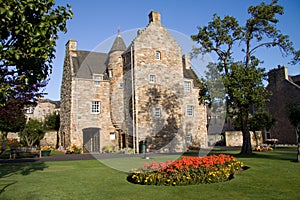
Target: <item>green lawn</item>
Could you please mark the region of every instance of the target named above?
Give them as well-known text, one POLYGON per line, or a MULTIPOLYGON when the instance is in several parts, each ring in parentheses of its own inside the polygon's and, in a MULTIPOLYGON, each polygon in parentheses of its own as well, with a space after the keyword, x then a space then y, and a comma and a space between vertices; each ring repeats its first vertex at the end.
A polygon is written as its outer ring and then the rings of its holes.
MULTIPOLYGON (((244 162, 248 169, 235 175, 231 181, 221 183, 204 185, 184 186, 149 186, 135 185, 126 181, 127 173, 110 168, 96 160, 35 163, 9 164, 0 164, 0 199, 65 199, 137 199, 141 200, 148 199, 154 200, 159 199, 234 199, 300 199, 300 163, 293 162, 296 157, 296 151, 281 149, 277 149, 272 152, 260 152, 248 157, 237 156, 239 160, 244 162)), ((130 158, 125 162, 117 159, 108 161, 114 163, 130 163, 130 158)), ((221 152, 224 153, 238 153, 233 151, 221 152)), ((213 153, 219 153, 217 150, 213 153)))

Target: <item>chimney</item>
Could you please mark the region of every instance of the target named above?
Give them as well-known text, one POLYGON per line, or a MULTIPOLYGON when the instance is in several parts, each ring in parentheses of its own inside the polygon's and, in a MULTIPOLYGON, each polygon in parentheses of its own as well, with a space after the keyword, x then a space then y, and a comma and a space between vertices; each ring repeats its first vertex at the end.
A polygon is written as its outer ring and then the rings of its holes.
POLYGON ((148 14, 149 18, 149 24, 153 22, 156 23, 160 24, 161 22, 161 20, 160 13, 155 11, 151 11, 149 15, 148 14))
POLYGON ((183 60, 183 67, 186 69, 190 69, 191 68, 190 63, 190 55, 188 54, 184 54, 182 58, 183 60))
POLYGON ((66 50, 69 51, 76 51, 77 49, 77 41, 72 39, 68 40, 68 42, 66 44, 66 50))

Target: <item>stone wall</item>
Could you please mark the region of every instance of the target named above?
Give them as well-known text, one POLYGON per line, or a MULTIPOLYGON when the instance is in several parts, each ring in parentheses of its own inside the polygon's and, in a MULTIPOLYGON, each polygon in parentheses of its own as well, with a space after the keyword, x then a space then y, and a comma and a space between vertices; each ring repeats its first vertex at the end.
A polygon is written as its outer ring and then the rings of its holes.
MULTIPOLYGON (((242 146, 243 142, 243 138, 242 133, 241 131, 227 131, 226 130, 225 135, 226 146, 242 146)), ((258 145, 263 143, 263 140, 262 133, 258 131, 256 133, 258 140, 258 145)), ((255 136, 254 136, 253 132, 250 132, 251 138, 251 142, 252 146, 255 146, 256 144, 255 136)))
POLYGON ((111 106, 109 100, 110 90, 109 81, 101 81, 99 86, 94 86, 94 80, 80 79, 76 78, 75 86, 73 95, 72 100, 73 98, 72 110, 75 110, 72 114, 71 129, 71 144, 82 145, 83 143, 83 130, 90 128, 100 128, 100 150, 106 145, 110 143, 116 144, 116 141, 110 141, 110 133, 115 132, 115 128, 113 127, 110 115, 111 106), (91 113, 91 109, 92 101, 100 101, 100 114, 95 114, 91 113))
POLYGON ((71 113, 73 112, 72 107, 72 93, 74 89, 73 85, 74 85, 75 74, 74 72, 72 60, 72 56, 77 56, 76 52, 77 48, 77 42, 74 40, 69 40, 69 41, 66 45, 63 73, 62 79, 61 90, 61 96, 60 129, 60 141, 62 146, 70 146, 71 144, 71 140, 70 136, 71 130, 71 113))
POLYGON ((274 127, 270 130, 270 134, 271 138, 277 139, 280 144, 297 144, 297 137, 295 132, 295 128, 291 125, 288 119, 287 110, 287 106, 291 103, 300 101, 300 86, 292 82, 288 75, 288 69, 285 67, 281 67, 272 70, 268 73, 269 79, 269 84, 267 87, 268 90, 272 92, 272 94, 269 98, 270 100, 267 104, 268 111, 276 120, 274 127))
POLYGON ((47 131, 45 134, 44 138, 40 141, 40 145, 43 146, 47 146, 56 147, 57 139, 57 132, 55 131, 47 131))

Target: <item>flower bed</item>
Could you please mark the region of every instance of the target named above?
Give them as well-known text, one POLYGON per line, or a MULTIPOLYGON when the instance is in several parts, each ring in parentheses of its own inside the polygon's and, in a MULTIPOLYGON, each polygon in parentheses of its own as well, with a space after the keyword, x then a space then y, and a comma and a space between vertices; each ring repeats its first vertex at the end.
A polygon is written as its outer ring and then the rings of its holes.
POLYGON ((273 149, 273 148, 266 146, 258 146, 254 148, 253 151, 260 151, 258 152, 265 151, 272 151, 273 149))
POLYGON ((203 184, 221 182, 229 180, 235 172, 241 169, 244 163, 237 161, 235 157, 227 155, 222 154, 220 155, 214 155, 202 157, 192 157, 182 156, 181 160, 170 161, 164 162, 158 162, 146 163, 142 168, 135 170, 128 175, 127 180, 132 183, 146 185, 180 185, 203 184))

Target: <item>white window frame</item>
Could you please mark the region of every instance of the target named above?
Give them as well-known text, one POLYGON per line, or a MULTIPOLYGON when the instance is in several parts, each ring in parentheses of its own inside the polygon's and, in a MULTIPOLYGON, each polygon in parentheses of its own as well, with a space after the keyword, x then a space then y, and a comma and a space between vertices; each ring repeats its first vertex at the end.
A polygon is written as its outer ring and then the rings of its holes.
POLYGON ((149 83, 155 83, 156 81, 156 76, 152 74, 150 74, 149 77, 149 83))
POLYGON ((91 113, 94 114, 99 114, 101 111, 101 102, 99 101, 92 101, 91 104, 91 113))
POLYGON ((157 60, 161 60, 161 52, 159 51, 155 51, 155 59, 157 60))
POLYGON ((192 87, 191 81, 184 81, 184 91, 187 92, 191 92, 191 85, 192 87))
POLYGON ((161 117, 161 109, 157 107, 154 109, 154 116, 157 118, 161 117))
POLYGON ((190 117, 194 116, 194 106, 192 105, 187 105, 186 111, 186 115, 190 117))

